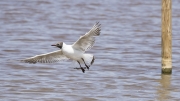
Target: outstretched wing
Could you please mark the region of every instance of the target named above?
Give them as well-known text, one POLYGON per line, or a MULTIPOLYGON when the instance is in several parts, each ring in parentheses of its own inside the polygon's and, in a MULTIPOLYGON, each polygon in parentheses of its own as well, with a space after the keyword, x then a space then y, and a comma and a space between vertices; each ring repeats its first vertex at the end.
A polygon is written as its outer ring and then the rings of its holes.
POLYGON ((67 60, 69 59, 65 56, 63 54, 61 50, 56 51, 45 54, 37 55, 33 57, 27 58, 23 60, 19 60, 22 62, 29 63, 33 63, 34 64, 38 62, 41 63, 49 63, 58 62, 62 60, 67 60))
POLYGON ((101 23, 100 25, 98 21, 92 28, 91 30, 84 35, 79 38, 72 46, 73 48, 83 50, 81 51, 86 51, 92 48, 95 41, 95 36, 99 36, 100 34, 101 28, 100 27, 101 23))

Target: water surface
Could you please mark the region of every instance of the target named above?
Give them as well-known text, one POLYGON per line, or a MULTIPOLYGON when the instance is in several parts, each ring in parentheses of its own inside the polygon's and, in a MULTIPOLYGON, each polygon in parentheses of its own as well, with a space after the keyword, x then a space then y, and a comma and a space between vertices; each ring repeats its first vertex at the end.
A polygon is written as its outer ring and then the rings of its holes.
POLYGON ((173 1, 172 12, 172 26, 173 40, 172 44, 173 54, 173 75, 161 75, 161 1, 157 0, 106 0, 92 1, 76 0, 72 1, 60 0, 33 0, 29 1, 21 0, 0 0, 0 7, 1 10, 0 15, 0 64, 0 99, 3 101, 28 101, 26 100, 35 101, 105 101, 165 101, 180 100, 179 92, 180 92, 179 78, 180 74, 179 51, 180 38, 178 34, 180 29, 179 10, 180 8, 179 1, 173 1), (63 62, 52 64, 29 64, 12 61, 8 61, 22 59, 36 55, 57 50, 57 48, 52 47, 49 45, 62 41, 68 44, 72 44, 82 35, 90 29, 97 20, 102 24, 101 36, 97 38, 95 45, 88 53, 95 54, 96 59, 90 70, 83 73, 79 70, 74 70, 72 64, 68 62, 63 62))

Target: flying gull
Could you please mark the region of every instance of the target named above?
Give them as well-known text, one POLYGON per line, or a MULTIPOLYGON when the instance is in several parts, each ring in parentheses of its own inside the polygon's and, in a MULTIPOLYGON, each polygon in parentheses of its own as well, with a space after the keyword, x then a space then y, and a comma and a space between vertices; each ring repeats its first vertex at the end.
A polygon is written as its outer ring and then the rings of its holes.
POLYGON ((70 45, 68 45, 63 42, 59 42, 56 44, 50 46, 55 46, 61 49, 53 52, 52 52, 44 54, 34 56, 34 57, 27 58, 20 61, 27 63, 32 63, 34 64, 39 62, 40 63, 49 63, 58 62, 64 60, 71 59, 69 60, 77 61, 80 67, 81 68, 74 68, 77 69, 81 69, 84 74, 86 67, 89 71, 89 68, 93 63, 95 59, 93 55, 94 54, 86 54, 85 52, 91 49, 93 46, 95 42, 95 37, 100 35, 101 28, 99 22, 97 22, 91 29, 91 30, 84 35, 79 38, 74 44, 70 45), (85 65, 84 67, 81 65, 85 65))

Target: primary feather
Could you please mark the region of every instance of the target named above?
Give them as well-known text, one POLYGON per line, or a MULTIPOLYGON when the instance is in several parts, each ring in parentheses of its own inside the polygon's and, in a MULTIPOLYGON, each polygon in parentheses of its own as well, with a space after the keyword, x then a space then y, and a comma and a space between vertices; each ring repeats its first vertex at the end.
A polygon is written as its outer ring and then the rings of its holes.
POLYGON ((33 57, 27 58, 23 60, 21 60, 22 62, 29 63, 33 63, 34 64, 38 62, 41 63, 49 63, 58 62, 62 60, 67 60, 68 58, 67 57, 63 55, 61 50, 56 51, 45 54, 37 55, 33 57))

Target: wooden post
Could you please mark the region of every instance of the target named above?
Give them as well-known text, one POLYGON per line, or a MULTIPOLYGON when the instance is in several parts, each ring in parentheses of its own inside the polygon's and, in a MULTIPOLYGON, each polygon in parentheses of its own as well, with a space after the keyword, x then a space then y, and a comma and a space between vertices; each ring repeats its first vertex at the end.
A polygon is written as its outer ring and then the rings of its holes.
POLYGON ((161 39, 162 37, 161 41, 162 51, 161 56, 162 54, 162 74, 171 74, 172 72, 172 51, 171 47, 172 47, 171 35, 172 37, 171 33, 172 35, 171 16, 171 12, 172 4, 171 0, 162 0, 162 31, 161 29, 162 34, 161 39))

